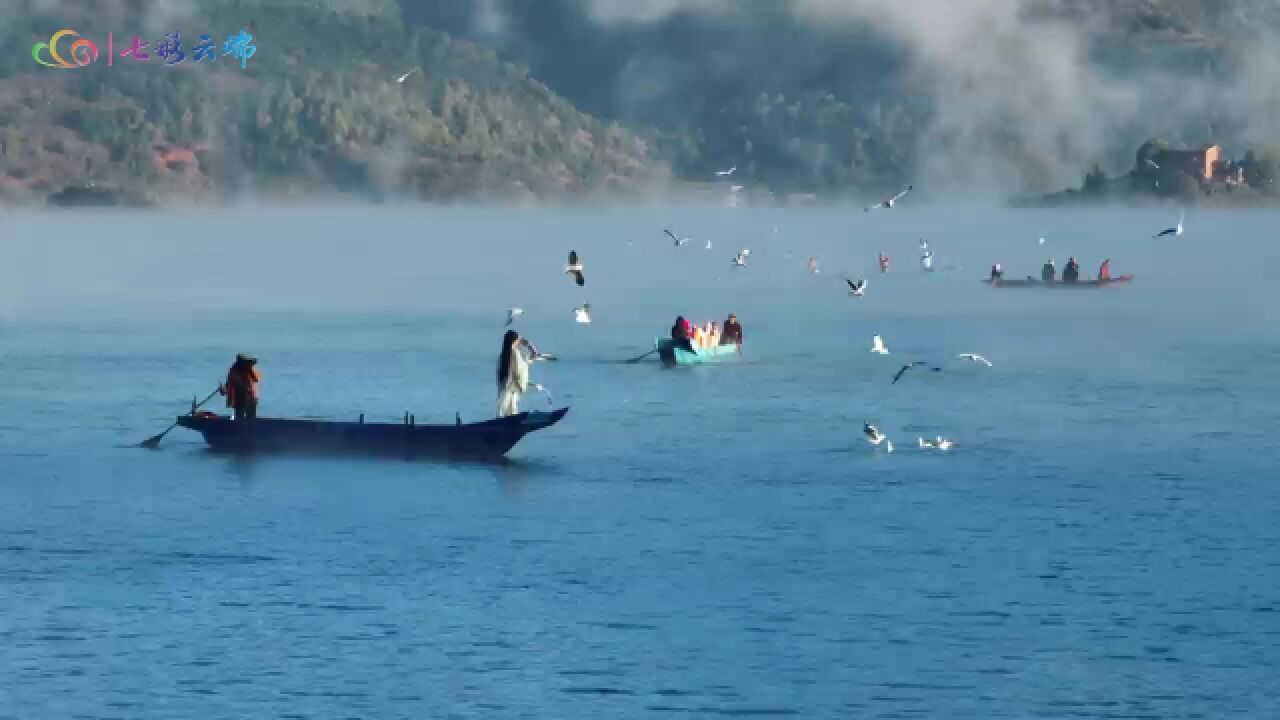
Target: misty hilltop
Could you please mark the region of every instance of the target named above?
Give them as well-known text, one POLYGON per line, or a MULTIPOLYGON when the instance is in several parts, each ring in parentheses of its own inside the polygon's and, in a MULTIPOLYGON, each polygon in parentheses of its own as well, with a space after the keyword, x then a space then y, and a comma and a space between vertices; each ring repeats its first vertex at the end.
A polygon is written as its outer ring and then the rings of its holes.
POLYGON ((519 199, 648 193, 710 185, 718 169, 737 166, 733 181, 760 192, 866 197, 913 181, 932 193, 1035 193, 1074 184, 1087 171, 1121 172, 1133 165, 1134 149, 1153 136, 1177 148, 1217 144, 1237 155, 1280 139, 1280 88, 1269 81, 1280 66, 1280 5, 1262 0, 825 0, 261 0, 56 2, 24 0, 0 22, 0 116, 5 119, 0 188, 9 201, 39 200, 67 185, 92 182, 126 187, 160 201, 339 192, 375 197, 519 199), (64 27, 96 42, 112 31, 119 50, 134 33, 156 43, 179 30, 189 53, 201 32, 222 39, 246 27, 258 48, 242 70, 233 57, 173 67, 124 59, 66 70, 38 66, 29 49, 64 27))

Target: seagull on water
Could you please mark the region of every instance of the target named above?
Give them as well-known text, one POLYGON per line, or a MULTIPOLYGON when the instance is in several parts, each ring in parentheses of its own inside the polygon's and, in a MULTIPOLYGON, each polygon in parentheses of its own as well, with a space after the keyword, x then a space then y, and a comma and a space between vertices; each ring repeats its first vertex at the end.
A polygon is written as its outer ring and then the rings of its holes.
POLYGON ((565 272, 573 276, 577 285, 581 287, 585 285, 585 279, 583 273, 583 267, 575 250, 570 252, 568 256, 568 261, 565 272))
POLYGON ((680 247, 689 242, 692 239, 688 237, 678 237, 668 229, 664 229, 664 231, 674 242, 676 247, 680 247))
POLYGON ((982 356, 974 353, 962 353, 955 356, 959 359, 964 359, 983 364, 988 367, 992 367, 992 363, 982 356))
POLYGON ((748 258, 750 254, 750 249, 744 248, 733 258, 732 264, 736 267, 746 267, 748 258))
POLYGON ((948 450, 954 445, 953 441, 945 439, 939 435, 933 441, 927 440, 922 437, 918 437, 918 446, 922 449, 929 449, 948 450))
POLYGON ((882 337, 878 335, 874 335, 870 352, 884 355, 889 353, 883 341, 882 337))
POLYGON ((890 209, 894 207, 897 202, 913 190, 913 185, 908 185, 904 190, 880 203, 865 208, 863 212, 868 212, 877 209, 890 209))
POLYGON ((867 422, 864 425, 863 432, 869 443, 875 445, 886 444, 886 449, 888 453, 893 453, 893 443, 875 426, 867 422))
POLYGON ((590 312, 590 305, 585 303, 574 310, 575 322, 582 324, 587 324, 591 323, 590 312))
POLYGON ((732 175, 737 170, 736 165, 726 170, 715 171, 715 175, 718 177, 727 177, 732 175))
POLYGON ((705 249, 707 250, 711 250, 712 248, 712 240, 708 239, 705 244, 705 249))
POLYGON ((407 78, 418 70, 415 68, 401 75, 396 78, 396 82, 401 84, 404 83, 407 78))
POLYGON ((524 310, 519 307, 513 307, 508 310, 508 315, 506 323, 506 326, 510 326, 518 318, 524 314, 524 310))
POLYGON ((863 296, 866 284, 866 279, 861 279, 855 284, 851 279, 847 278, 845 280, 850 289, 849 292, 850 295, 859 297, 863 296))
MULTIPOLYGON (((891 384, 895 384, 911 369, 917 366, 928 365, 928 363, 923 361, 914 361, 903 366, 894 377, 891 384)), ((930 368, 932 372, 941 372, 941 368, 935 367, 930 368)))
POLYGON ((1039 244, 1043 246, 1046 242, 1046 238, 1042 236, 1042 237, 1039 238, 1039 244))
POLYGON ((1155 238, 1166 236, 1180 236, 1184 234, 1185 211, 1181 211, 1180 218, 1176 226, 1168 228, 1153 236, 1153 240, 1155 238))

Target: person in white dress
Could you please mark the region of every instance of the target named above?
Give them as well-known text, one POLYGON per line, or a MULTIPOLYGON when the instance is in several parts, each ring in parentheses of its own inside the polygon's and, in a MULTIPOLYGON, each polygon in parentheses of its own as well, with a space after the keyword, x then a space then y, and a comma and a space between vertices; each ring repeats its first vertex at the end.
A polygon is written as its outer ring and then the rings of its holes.
POLYGON ((507 331, 504 336, 497 372, 497 380, 499 391, 498 400, 497 417, 501 418, 519 413, 518 404, 520 396, 526 391, 529 385, 529 367, 521 348, 519 335, 514 331, 507 331))

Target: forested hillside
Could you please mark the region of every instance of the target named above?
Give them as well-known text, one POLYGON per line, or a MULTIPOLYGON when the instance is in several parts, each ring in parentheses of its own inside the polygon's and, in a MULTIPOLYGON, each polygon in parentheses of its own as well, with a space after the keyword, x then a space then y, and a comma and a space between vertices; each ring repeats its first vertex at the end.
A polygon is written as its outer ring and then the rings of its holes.
POLYGON ((16 0, 0 24, 1 195, 12 201, 39 200, 68 184, 92 182, 130 188, 159 201, 341 192, 373 197, 509 199, 638 193, 679 183, 706 183, 720 167, 738 166, 734 180, 760 192, 874 196, 908 181, 935 192, 1040 192, 1073 183, 1095 165, 1113 174, 1130 168, 1135 147, 1154 136, 1177 148, 1219 143, 1236 156, 1280 137, 1280 91, 1271 80, 1280 63, 1278 4, 1256 0, 1015 0, 1009 2, 768 0, 430 0, 102 0, 16 0), (222 39, 247 27, 258 49, 242 70, 233 57, 175 66, 117 58, 74 69, 40 67, 29 49, 62 28, 73 28, 100 46, 108 30, 123 44, 135 32, 153 44, 177 29, 189 54, 202 31, 222 39))

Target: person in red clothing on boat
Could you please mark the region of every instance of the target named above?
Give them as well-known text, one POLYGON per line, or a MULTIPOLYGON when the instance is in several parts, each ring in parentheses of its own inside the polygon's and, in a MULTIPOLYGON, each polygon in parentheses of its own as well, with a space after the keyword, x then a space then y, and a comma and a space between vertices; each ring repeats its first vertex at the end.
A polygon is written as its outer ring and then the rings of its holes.
POLYGON ((1099 270, 1098 279, 1101 281, 1106 281, 1111 279, 1110 272, 1110 264, 1111 260, 1110 258, 1106 258, 1101 265, 1099 270))
POLYGON ((229 370, 225 383, 219 387, 219 392, 227 397, 226 405, 233 410, 233 419, 237 421, 255 419, 258 402, 258 383, 261 379, 257 364, 257 359, 243 354, 237 354, 235 361, 229 370))
POLYGON ((682 316, 678 316, 671 330, 671 339, 680 347, 688 352, 696 354, 697 350, 692 343, 693 330, 690 322, 682 316))

